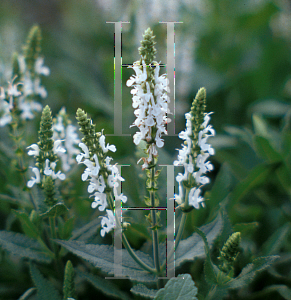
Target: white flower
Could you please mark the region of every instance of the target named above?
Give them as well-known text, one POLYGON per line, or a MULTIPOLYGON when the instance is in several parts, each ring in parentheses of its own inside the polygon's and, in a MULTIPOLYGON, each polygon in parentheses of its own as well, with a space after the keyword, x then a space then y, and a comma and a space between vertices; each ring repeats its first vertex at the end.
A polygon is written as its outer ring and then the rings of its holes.
POLYGON ((104 153, 107 153, 108 151, 109 150, 113 152, 117 151, 116 150, 116 149, 115 145, 109 145, 109 142, 105 148, 105 137, 106 136, 102 135, 101 136, 99 139, 100 146, 101 146, 104 153))
POLYGON ((27 183, 27 185, 29 188, 34 187, 32 186, 36 183, 40 183, 40 172, 38 168, 34 167, 33 169, 32 167, 32 170, 36 177, 34 178, 33 176, 27 183))
POLYGON ((179 203, 179 206, 182 202, 183 194, 183 189, 181 184, 179 181, 179 192, 178 196, 176 193, 174 196, 174 198, 178 205, 179 203))
POLYGON ((56 163, 54 162, 50 162, 49 159, 46 159, 45 164, 44 174, 48 176, 52 176, 53 179, 59 178, 60 180, 64 180, 66 178, 65 174, 61 173, 61 171, 58 171, 56 174, 55 171, 56 163))
POLYGON ((0 119, 0 127, 3 127, 8 124, 12 121, 12 118, 10 110, 10 105, 4 100, 5 96, 5 93, 3 97, 2 93, 4 93, 3 87, 2 89, 1 87, 0 105, 0 115, 2 115, 0 119))
POLYGON ((204 200, 203 197, 200 197, 201 190, 199 188, 195 188, 195 187, 191 189, 189 193, 189 204, 193 206, 194 208, 199 209, 199 205, 201 202, 201 204, 204 208, 204 203, 202 201, 204 200))
POLYGON ((195 180, 197 187, 192 187, 189 193, 189 204, 198 209, 199 207, 199 202, 204 207, 203 198, 204 197, 200 197, 201 190, 198 188, 202 185, 208 184, 210 182, 209 178, 203 175, 207 172, 213 170, 213 165, 207 160, 209 156, 214 154, 214 150, 211 145, 206 143, 208 138, 215 135, 215 132, 211 125, 208 125, 210 118, 210 113, 204 115, 204 121, 201 125, 201 129, 198 134, 198 140, 191 140, 192 130, 192 123, 191 119, 192 117, 190 113, 185 113, 186 123, 186 130, 179 133, 179 138, 185 141, 187 145, 182 144, 182 149, 178 150, 179 152, 178 156, 178 160, 174 161, 174 165, 177 166, 183 165, 185 173, 179 173, 175 180, 179 183, 179 195, 176 195, 176 202, 181 203, 183 194, 181 182, 188 180, 188 174, 192 174, 195 180), (192 143, 195 143, 196 141, 200 148, 200 152, 195 159, 191 154, 192 143))
POLYGON ((39 146, 37 144, 33 144, 29 146, 28 145, 27 149, 31 149, 30 148, 34 150, 29 150, 28 153, 28 155, 33 156, 38 156, 39 154, 39 150, 40 152, 39 146))
POLYGON ((10 83, 9 81, 8 83, 8 87, 7 92, 9 99, 9 108, 12 109, 13 107, 13 97, 19 97, 21 94, 21 92, 17 90, 18 85, 22 85, 22 83, 14 84, 13 83, 17 76, 15 76, 10 83))
POLYGON ((88 193, 91 193, 95 191, 96 190, 101 193, 103 192, 106 186, 105 183, 105 181, 102 175, 101 175, 97 178, 93 177, 90 179, 90 183, 88 187, 88 193))
POLYGON ((149 143, 152 139, 152 128, 156 126, 154 142, 151 142, 152 146, 148 148, 148 152, 149 158, 147 158, 142 167, 143 168, 147 167, 148 163, 152 161, 152 156, 158 155, 155 146, 159 148, 164 147, 164 141, 161 137, 162 134, 167 134, 165 126, 167 122, 166 114, 168 111, 168 103, 169 97, 165 94, 169 90, 166 75, 159 76, 159 63, 155 67, 155 78, 152 83, 147 82, 147 72, 145 64, 143 60, 143 68, 141 71, 139 62, 135 62, 133 68, 136 72, 136 76, 132 76, 127 82, 127 86, 134 86, 130 93, 133 94, 132 101, 132 105, 135 110, 134 112, 136 119, 130 127, 135 126, 139 127, 140 132, 134 133, 133 140, 137 146, 143 139, 149 143), (154 92, 151 87, 150 84, 154 84, 154 92), (146 91, 142 86, 146 86, 146 91))
POLYGON ((49 68, 43 65, 44 61, 44 58, 40 57, 39 56, 35 62, 35 68, 34 68, 36 73, 38 73, 38 74, 47 76, 51 73, 50 72, 49 68))
POLYGON ((101 221, 101 225, 102 227, 101 232, 101 236, 104 237, 105 233, 107 233, 112 229, 115 227, 115 219, 112 211, 110 210, 106 210, 108 217, 103 217, 101 221))
POLYGON ((129 87, 133 85, 134 83, 136 84, 140 84, 147 79, 147 75, 145 62, 143 60, 142 62, 143 66, 143 70, 140 69, 140 67, 139 62, 136 62, 132 65, 134 66, 129 66, 129 68, 133 68, 136 74, 136 76, 132 75, 128 81, 127 79, 126 85, 129 87))
POLYGON ((33 110, 34 111, 41 111, 42 109, 42 105, 39 103, 31 100, 29 101, 23 100, 26 98, 22 96, 22 97, 19 98, 19 101, 18 106, 21 111, 21 118, 25 120, 30 120, 34 118, 33 110))
POLYGON ((53 150, 55 154, 61 153, 65 153, 66 152, 66 148, 65 150, 62 146, 61 148, 62 140, 55 140, 54 143, 53 150))
POLYGON ((34 93, 37 95, 41 96, 42 99, 43 97, 43 99, 47 97, 47 93, 46 89, 42 86, 40 84, 40 78, 35 78, 34 83, 34 93))
POLYGON ((95 197, 93 202, 92 202, 91 206, 94 210, 97 206, 99 210, 100 211, 104 211, 104 210, 107 206, 108 205, 106 199, 106 194, 104 193, 96 192, 91 196, 93 196, 95 197), (99 206, 101 207, 98 207, 99 206))
POLYGON ((198 144, 200 147, 202 151, 207 151, 210 155, 214 155, 214 150, 211 146, 210 144, 206 144, 206 142, 208 138, 210 135, 205 134, 204 131, 200 131, 198 135, 198 144))
POLYGON ((89 150, 87 146, 83 143, 79 143, 79 147, 85 152, 83 153, 81 153, 77 155, 76 160, 78 163, 82 163, 81 162, 83 158, 87 158, 88 160, 89 156, 89 150))
POLYGON ((116 165, 112 165, 114 166, 107 167, 110 171, 111 169, 111 173, 108 177, 108 183, 109 187, 113 188, 114 187, 118 187, 119 185, 118 181, 124 181, 124 178, 121 177, 119 173, 118 168, 117 169, 116 165))

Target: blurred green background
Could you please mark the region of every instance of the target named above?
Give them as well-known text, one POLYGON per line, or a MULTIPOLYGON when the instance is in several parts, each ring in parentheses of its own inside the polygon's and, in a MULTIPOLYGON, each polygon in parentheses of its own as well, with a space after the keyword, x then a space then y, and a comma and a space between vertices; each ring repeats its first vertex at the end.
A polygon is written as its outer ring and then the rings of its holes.
MULTIPOLYGON (((175 26, 176 82, 176 133, 184 128, 184 114, 188 109, 198 88, 205 85, 208 93, 208 111, 214 111, 212 122, 217 132, 222 133, 226 125, 242 125, 251 123, 251 114, 258 109, 274 118, 285 112, 291 96, 290 45, 291 38, 290 1, 258 1, 213 0, 171 1, 143 1, 67 0, 31 1, 1 0, 0 5, 0 52, 1 84, 9 80, 11 55, 15 51, 20 51, 30 27, 36 23, 40 25, 43 35, 43 53, 45 57, 45 63, 51 70, 51 75, 43 80, 49 95, 44 104, 49 104, 55 115, 63 105, 73 117, 77 108, 81 107, 89 112, 100 129, 105 127, 105 133, 113 133, 113 110, 114 88, 113 74, 114 62, 114 24, 106 24, 106 21, 131 21, 123 26, 123 63, 128 64, 138 59, 137 49, 144 30, 150 26, 157 37, 157 60, 166 63, 166 24, 159 24, 159 21, 183 21, 175 26), (256 105, 268 101, 263 107, 256 105)), ((137 128, 128 129, 134 120, 130 90, 124 83, 132 73, 131 69, 123 68, 123 132, 133 134, 137 128)), ((125 155, 132 152, 132 148, 118 140, 119 155, 125 155)), ((175 149, 181 142, 177 139, 172 139, 165 148, 173 154, 175 149)))
MULTIPOLYGON (((123 63, 131 63, 138 58, 137 48, 143 32, 150 25, 157 37, 157 60, 165 64, 166 25, 158 22, 171 20, 184 22, 175 26, 176 52, 176 106, 177 132, 184 127, 182 116, 187 110, 199 86, 205 86, 208 92, 208 109, 215 112, 212 122, 219 133, 225 124, 234 124, 241 125, 249 122, 254 103, 270 99, 288 102, 291 94, 290 67, 290 42, 291 36, 290 1, 237 1, 231 0, 181 1, 177 3, 169 1, 96 1, 84 0, 46 1, 34 0, 30 1, 2 0, 0 4, 1 71, 2 79, 9 76, 9 67, 12 52, 19 51, 31 26, 36 23, 40 25, 43 33, 43 51, 45 62, 51 69, 51 75, 43 81, 50 95, 46 101, 56 113, 64 104, 72 115, 80 105, 89 110, 92 115, 97 116, 102 120, 111 120, 113 112, 113 66, 114 24, 106 24, 106 21, 128 21, 132 23, 123 25, 123 63)), ((124 131, 129 132, 128 127, 133 121, 129 89, 124 84, 123 97, 124 131)), ((123 84, 133 72, 123 68, 123 84)))

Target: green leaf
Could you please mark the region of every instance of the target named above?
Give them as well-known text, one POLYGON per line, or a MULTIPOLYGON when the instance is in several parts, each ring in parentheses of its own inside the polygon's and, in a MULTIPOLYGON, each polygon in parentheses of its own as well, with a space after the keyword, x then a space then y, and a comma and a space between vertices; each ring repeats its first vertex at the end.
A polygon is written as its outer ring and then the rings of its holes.
POLYGON ((242 140, 244 141, 251 147, 253 146, 252 137, 252 132, 249 130, 245 128, 242 129, 238 127, 234 126, 225 126, 224 129, 226 132, 233 136, 237 136, 238 137, 242 140))
POLYGON ((52 283, 43 277, 43 276, 37 268, 32 264, 30 264, 30 270, 32 279, 37 289, 37 294, 38 300, 60 300, 62 299, 58 292, 55 288, 52 283))
POLYGON ((282 156, 271 144, 269 140, 263 137, 257 136, 254 138, 255 142, 256 148, 260 156, 267 161, 271 163, 280 162, 282 162, 279 167, 279 168, 275 170, 275 174, 276 174, 280 182, 287 192, 289 192, 290 188, 291 181, 290 178, 290 172, 282 156))
POLYGON ((271 264, 275 262, 280 257, 278 256, 267 256, 265 257, 260 257, 256 259, 251 263, 244 267, 239 276, 232 280, 228 283, 228 287, 232 289, 240 288, 247 285, 253 280, 257 273, 262 271, 266 269, 271 266, 271 264))
MULTIPOLYGON (((96 267, 109 274, 114 274, 114 246, 104 245, 85 244, 84 242, 71 240, 67 241, 61 240, 57 240, 55 241, 68 250, 92 264, 96 267)), ((124 248, 122 251, 122 276, 128 276, 128 279, 133 280, 144 282, 151 282, 156 281, 157 277, 156 276, 145 271, 135 262, 124 248)), ((151 258, 146 254, 140 251, 135 251, 138 257, 151 267, 153 267, 153 262, 151 258)))
POLYGON ((6 231, 0 231, 0 244, 4 249, 13 254, 18 256, 43 263, 51 263, 51 258, 49 255, 39 243, 37 240, 28 237, 22 234, 6 231))
POLYGON ((24 233, 29 237, 37 239, 39 236, 40 235, 38 230, 37 228, 32 222, 29 218, 27 214, 24 212, 13 210, 14 214, 17 216, 21 223, 24 233))
POLYGON ((217 205, 225 199, 228 195, 230 191, 231 176, 231 172, 229 167, 228 164, 224 163, 220 169, 220 170, 215 180, 215 182, 211 190, 210 198, 209 200, 212 205, 213 206, 217 205))
POLYGON ((264 99, 264 100, 258 103, 256 103, 250 106, 250 109, 252 113, 260 114, 269 117, 280 117, 284 116, 290 107, 290 104, 279 101, 275 99, 264 99))
POLYGON ((158 291, 159 290, 150 289, 145 286, 146 285, 140 284, 136 284, 138 285, 133 286, 130 291, 134 294, 140 296, 152 299, 155 297, 158 291))
POLYGON ((119 290, 120 289, 109 280, 98 277, 91 274, 79 271, 77 271, 78 276, 85 279, 89 282, 97 289, 103 293, 105 295, 109 297, 113 297, 119 299, 128 300, 129 298, 127 294, 119 290))
POLYGON ((280 228, 269 237, 267 241, 263 244, 262 249, 262 254, 265 255, 271 255, 279 252, 280 249, 285 242, 286 244, 288 233, 289 235, 290 228, 290 224, 286 223, 288 224, 286 224, 280 228))
POLYGON ((271 163, 274 162, 282 161, 283 159, 279 152, 273 147, 268 139, 264 137, 260 136, 254 136, 254 144, 257 151, 260 156, 264 159, 271 163))
POLYGON ((59 222, 58 229, 59 235, 61 239, 67 240, 71 237, 73 228, 74 226, 75 217, 73 217, 68 219, 67 219, 65 223, 63 223, 59 222))
POLYGON ((57 217, 62 215, 68 212, 68 208, 62 203, 58 203, 48 209, 47 211, 39 215, 42 217, 57 217))
MULTIPOLYGON (((203 241, 197 232, 192 235, 185 240, 181 240, 175 254, 175 266, 178 267, 183 263, 187 261, 192 261, 199 257, 205 257, 204 245, 203 241)), ((206 235, 209 245, 211 246, 220 233, 223 227, 223 220, 220 212, 215 219, 210 223, 203 226, 199 229, 206 235)))
POLYGON ((96 233, 97 230, 100 226, 100 219, 98 218, 94 218, 92 221, 82 227, 78 229, 73 231, 72 234, 71 240, 87 241, 88 240, 93 236, 97 234, 96 233))
POLYGON ((232 199, 231 204, 232 206, 245 196, 253 189, 258 186, 264 184, 271 175, 273 175, 274 171, 280 166, 280 163, 272 163, 270 164, 262 163, 253 168, 250 172, 249 175, 236 186, 232 194, 232 199))
POLYGON ((63 288, 63 299, 66 300, 68 299, 66 298, 74 298, 75 296, 75 291, 74 278, 75 274, 73 266, 70 260, 68 260, 65 267, 64 281, 63 288))
POLYGON ((165 286, 165 287, 159 290, 155 298, 153 299, 158 300, 186 300, 184 299, 191 300, 199 300, 195 297, 197 294, 197 289, 194 282, 189 274, 181 274, 175 278, 171 278, 165 286))
POLYGON ((254 114, 253 115, 253 120, 254 132, 258 135, 265 137, 269 137, 269 130, 266 122, 260 115, 254 114))
POLYGON ((258 222, 250 222, 248 223, 238 223, 233 226, 234 231, 236 232, 240 232, 253 231, 257 228, 258 228, 259 224, 258 222))
POLYGON ((206 300, 222 300, 227 298, 225 298, 228 294, 228 292, 226 288, 224 287, 220 287, 217 285, 212 285, 211 288, 208 293, 205 299, 206 300))
POLYGON ((194 229, 200 236, 203 239, 206 258, 204 265, 205 278, 208 283, 212 284, 216 284, 217 282, 217 275, 219 271, 219 270, 212 262, 210 255, 210 249, 208 243, 207 238, 204 232, 196 227, 194 229))

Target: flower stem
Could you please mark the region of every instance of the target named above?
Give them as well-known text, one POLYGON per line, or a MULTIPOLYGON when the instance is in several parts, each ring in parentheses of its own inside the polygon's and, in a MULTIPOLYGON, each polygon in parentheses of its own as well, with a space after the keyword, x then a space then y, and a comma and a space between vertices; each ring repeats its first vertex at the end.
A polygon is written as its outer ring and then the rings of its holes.
MULTIPOLYGON (((186 222, 187 216, 187 212, 182 212, 182 216, 179 227, 178 231, 177 236, 175 239, 175 242, 173 246, 170 250, 169 255, 166 257, 170 259, 173 255, 175 250, 176 251, 177 250, 181 239, 183 234, 184 229, 186 222)), ((188 188, 186 188, 185 199, 188 199, 188 197, 190 189, 188 188)), ((164 270, 165 268, 167 259, 165 259, 162 265, 161 269, 164 270)), ((185 201, 186 203, 186 200, 185 201)))
MULTIPOLYGON (((56 239, 55 221, 55 218, 53 217, 49 217, 49 222, 50 226, 51 236, 52 239, 56 239)), ((57 256, 57 252, 55 242, 53 242, 52 245, 55 255, 57 256)))
MULTIPOLYGON (((151 273, 156 274, 156 269, 150 267, 139 258, 131 247, 124 233, 122 233, 122 238, 123 244, 126 249, 133 259, 145 270, 151 273)), ((109 205, 112 210, 113 210, 114 204, 113 196, 112 193, 107 193, 107 199, 109 199, 109 205)), ((116 226, 117 228, 121 228, 121 224, 115 213, 116 226)))
MULTIPOLYGON (((13 114, 14 123, 12 125, 14 141, 15 141, 16 151, 18 158, 18 166, 25 184, 26 186, 27 181, 28 181, 25 173, 25 169, 23 161, 23 153, 22 149, 21 140, 22 140, 20 136, 21 136, 18 129, 18 123, 19 121, 15 115, 14 111, 13 114)), ((37 209, 31 190, 29 190, 29 195, 31 203, 33 206, 34 210, 36 210, 37 209)))
MULTIPOLYGON (((158 233, 157 225, 156 210, 152 208, 151 212, 152 226, 153 250, 154 262, 157 273, 160 274, 161 271, 159 259, 159 252, 158 233)), ((154 190, 155 186, 155 168, 154 166, 150 169, 151 173, 151 183, 150 196, 151 206, 154 207, 155 205, 155 194, 154 190)))

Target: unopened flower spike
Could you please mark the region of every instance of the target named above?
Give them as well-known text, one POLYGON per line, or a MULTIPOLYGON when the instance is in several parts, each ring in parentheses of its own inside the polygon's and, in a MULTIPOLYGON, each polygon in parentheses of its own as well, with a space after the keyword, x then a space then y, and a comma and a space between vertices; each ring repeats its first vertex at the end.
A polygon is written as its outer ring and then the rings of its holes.
POLYGON ((233 271, 233 265, 239 253, 239 247, 241 239, 241 233, 239 232, 234 232, 228 239, 225 243, 221 251, 220 252, 220 256, 217 258, 219 259, 221 263, 219 267, 222 271, 228 273, 233 271))
POLYGON ((211 113, 205 113, 206 105, 206 92, 205 88, 200 88, 197 93, 192 105, 190 112, 185 114, 186 122, 186 130, 179 133, 179 138, 183 140, 182 149, 179 150, 178 159, 174 163, 175 166, 184 166, 184 173, 179 173, 176 179, 179 185, 179 194, 175 194, 175 200, 181 207, 185 211, 190 211, 194 208, 199 209, 200 205, 204 206, 204 200, 201 195, 201 187, 210 181, 208 177, 204 176, 206 172, 213 170, 213 166, 207 159, 214 154, 214 149, 207 142, 208 137, 215 135, 215 131, 209 123, 211 113))
POLYGON ((88 189, 89 197, 94 197, 94 200, 91 205, 92 208, 98 208, 101 212, 106 209, 107 217, 102 217, 101 225, 102 227, 100 234, 103 236, 116 226, 113 213, 114 207, 114 203, 112 202, 113 196, 116 200, 120 200, 123 202, 127 202, 127 197, 122 194, 118 195, 117 189, 122 181, 125 181, 120 175, 116 165, 110 165, 112 158, 107 155, 109 151, 113 152, 117 151, 115 145, 105 144, 105 137, 103 134, 103 130, 96 133, 95 126, 92 121, 82 109, 78 109, 76 116, 80 129, 84 136, 78 146, 84 151, 77 155, 76 160, 79 164, 84 164, 86 167, 82 176, 82 181, 89 181, 88 189))
POLYGON ((159 75, 159 64, 154 60, 156 52, 153 32, 149 27, 143 36, 139 50, 141 57, 139 61, 134 62, 132 67, 137 75, 131 77, 127 82, 127 86, 134 86, 130 93, 133 95, 132 100, 132 105, 135 110, 134 113, 137 118, 131 127, 135 126, 139 128, 139 132, 135 133, 133 137, 133 141, 137 146, 143 139, 146 143, 146 151, 147 157, 142 157, 139 161, 143 161, 142 169, 145 169, 155 165, 155 159, 158 155, 158 150, 156 149, 164 146, 164 140, 161 138, 162 134, 167 134, 166 128, 169 98, 166 93, 169 91, 168 80, 165 74, 160 76, 159 75))
POLYGON ((37 144, 33 144, 26 148, 30 150, 28 150, 28 155, 36 157, 36 162, 35 167, 32 168, 32 171, 36 177, 32 177, 27 183, 27 187, 32 188, 35 184, 39 184, 40 188, 42 188, 46 197, 44 202, 49 206, 54 205, 58 200, 54 197, 55 193, 55 187, 54 182, 56 179, 63 180, 67 177, 60 170, 58 171, 56 170, 59 152, 65 152, 65 149, 60 146, 61 140, 53 140, 52 119, 51 111, 48 105, 43 109, 42 113, 40 125, 40 129, 38 133, 39 138, 39 142, 37 144))
POLYGON ((24 57, 26 65, 27 70, 29 70, 32 75, 33 78, 35 74, 35 69, 34 67, 37 60, 41 52, 41 41, 42 39, 40 27, 36 25, 34 25, 29 32, 26 44, 24 47, 24 57))

